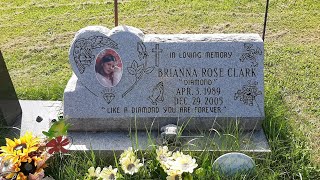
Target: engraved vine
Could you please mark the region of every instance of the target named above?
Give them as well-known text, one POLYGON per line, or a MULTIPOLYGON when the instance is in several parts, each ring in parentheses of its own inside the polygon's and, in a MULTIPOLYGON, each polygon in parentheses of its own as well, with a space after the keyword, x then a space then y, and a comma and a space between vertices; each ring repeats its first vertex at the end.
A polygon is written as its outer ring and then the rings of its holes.
POLYGON ((131 66, 127 68, 127 69, 129 73, 130 74, 135 76, 135 80, 133 84, 122 94, 122 97, 125 97, 129 92, 133 90, 133 89, 136 85, 142 78, 144 74, 149 74, 154 70, 154 66, 148 67, 148 63, 147 65, 148 59, 147 60, 148 54, 146 48, 143 42, 138 42, 137 44, 137 48, 139 60, 142 63, 138 63, 135 59, 131 64, 131 66))

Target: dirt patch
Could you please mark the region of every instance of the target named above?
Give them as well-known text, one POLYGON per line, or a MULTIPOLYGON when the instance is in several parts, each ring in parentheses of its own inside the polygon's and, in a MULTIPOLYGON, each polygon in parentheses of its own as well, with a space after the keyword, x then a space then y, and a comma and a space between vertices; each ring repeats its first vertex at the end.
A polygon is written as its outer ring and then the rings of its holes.
MULTIPOLYGON (((113 4, 113 2, 112 0, 108 0, 108 1, 102 3, 100 2, 92 2, 74 3, 62 3, 64 4, 54 3, 42 4, 38 2, 36 3, 31 3, 20 6, 11 6, 10 4, 4 5, 0 8, 0 10, 10 10, 25 9, 30 7, 45 8, 52 8, 69 7, 73 7, 79 5, 98 5, 113 4)), ((125 3, 131 1, 129 0, 118 0, 118 3, 125 3)))
POLYGON ((6 51, 13 51, 19 49, 24 50, 28 53, 40 52, 46 49, 51 49, 57 47, 69 47, 70 43, 74 36, 75 32, 67 32, 65 33, 57 34, 50 37, 44 36, 35 38, 33 37, 14 37, 16 38, 10 40, 6 43, 1 44, 1 49, 5 50, 6 51))
POLYGON ((303 44, 307 44, 312 43, 319 44, 320 40, 320 30, 317 30, 317 31, 305 33, 305 34, 298 38, 297 37, 297 41, 303 43, 303 44))
POLYGON ((289 33, 289 31, 287 30, 280 30, 282 31, 270 32, 266 32, 266 38, 269 39, 278 39, 283 37, 289 33))
POLYGON ((23 37, 24 36, 20 37, 16 37, 12 39, 9 39, 8 42, 1 44, 0 48, 4 50, 11 50, 17 48, 21 46, 25 46, 25 44, 27 44, 30 40, 31 39, 27 37, 23 37))
POLYGON ((229 16, 238 17, 236 18, 241 17, 241 18, 248 17, 261 18, 263 21, 264 13, 251 13, 235 12, 229 12, 217 11, 215 12, 208 12, 208 15, 211 16, 216 16, 214 15, 221 16, 229 16))

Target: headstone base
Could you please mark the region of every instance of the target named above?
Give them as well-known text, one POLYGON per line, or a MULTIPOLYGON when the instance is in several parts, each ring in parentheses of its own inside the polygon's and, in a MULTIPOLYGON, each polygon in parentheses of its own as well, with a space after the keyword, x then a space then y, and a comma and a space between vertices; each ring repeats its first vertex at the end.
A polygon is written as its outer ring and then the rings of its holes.
MULTIPOLYGON (((139 149, 144 150, 150 148, 151 142, 156 143, 161 143, 161 136, 159 131, 153 131, 150 133, 146 131, 140 131, 136 132, 133 127, 131 133, 129 131, 125 132, 69 132, 68 134, 72 140, 72 144, 70 148, 71 151, 89 151, 91 150, 99 152, 112 153, 119 153, 131 146, 139 146, 139 149)), ((198 151, 205 149, 208 151, 237 151, 258 154, 265 154, 271 152, 264 132, 262 129, 257 131, 252 131, 240 133, 238 137, 228 134, 224 135, 221 131, 219 134, 212 131, 211 136, 199 136, 199 134, 182 134, 179 140, 183 150, 198 151), (235 146, 235 138, 240 144, 235 146), (212 144, 216 144, 213 147, 212 144)), ((32 131, 33 134, 37 136, 43 136, 42 131, 46 131, 49 129, 51 121, 56 118, 62 111, 62 101, 36 101, 22 100, 20 102, 22 110, 21 136, 27 131, 32 131), (36 121, 38 115, 43 120, 40 122, 36 121)))

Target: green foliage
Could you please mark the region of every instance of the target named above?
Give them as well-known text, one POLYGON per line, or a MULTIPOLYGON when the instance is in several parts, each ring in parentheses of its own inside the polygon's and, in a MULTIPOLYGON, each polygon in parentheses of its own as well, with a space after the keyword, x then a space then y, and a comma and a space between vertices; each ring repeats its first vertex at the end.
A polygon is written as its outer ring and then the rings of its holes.
POLYGON ((42 132, 43 134, 48 137, 49 141, 50 140, 57 137, 62 136, 66 136, 67 134, 67 130, 69 129, 70 125, 71 124, 65 123, 67 122, 63 119, 61 119, 59 120, 54 122, 50 127, 48 131, 49 132, 43 131, 42 132))
POLYGON ((279 92, 279 86, 274 88, 267 88, 266 91, 267 96, 266 101, 266 119, 264 122, 264 129, 268 137, 272 153, 265 159, 260 160, 260 161, 264 167, 268 167, 274 171, 270 175, 268 172, 268 177, 275 179, 298 179, 301 177, 308 179, 320 179, 320 170, 316 168, 314 164, 310 161, 311 157, 310 151, 307 146, 308 144, 300 132, 295 131, 291 125, 286 118, 288 115, 288 107, 286 107, 279 92))
MULTIPOLYGON (((193 179, 197 180, 208 179, 220 179, 224 180, 235 179, 296 179, 301 177, 304 179, 320 179, 320 171, 314 166, 310 160, 310 154, 306 148, 303 138, 294 134, 291 126, 285 119, 287 113, 287 109, 283 103, 276 89, 267 89, 270 98, 266 98, 266 111, 267 119, 264 123, 264 127, 267 134, 272 152, 262 157, 249 153, 256 163, 256 168, 254 172, 248 173, 241 173, 231 177, 212 170, 212 163, 221 155, 225 153, 222 151, 212 151, 206 150, 199 152, 186 151, 185 153, 190 155, 196 159, 198 166, 192 174, 183 174, 184 179, 193 179)), ((121 175, 120 179, 165 179, 167 176, 156 159, 156 147, 153 141, 147 151, 137 151, 138 158, 144 162, 144 166, 140 169, 139 173, 132 176, 125 174, 117 163, 120 152, 114 153, 114 161, 110 161, 110 155, 104 155, 91 152, 87 153, 76 153, 68 157, 69 161, 58 162, 58 164, 49 164, 49 169, 53 169, 58 166, 64 166, 59 169, 60 175, 54 178, 59 179, 75 177, 82 179, 90 166, 98 167, 103 167, 111 165, 118 168, 121 175), (68 168, 74 168, 75 163, 78 168, 86 169, 85 171, 75 172, 69 172, 68 168), (109 161, 96 158, 109 158, 109 161), (62 174, 60 171, 65 171, 62 174)), ((240 144, 241 140, 237 136, 241 131, 237 129, 237 126, 230 127, 223 131, 217 132, 221 138, 224 134, 227 138, 233 137, 229 140, 240 144)), ((219 144, 218 146, 212 138, 206 149, 216 148, 218 150, 231 149, 239 152, 240 148, 237 144, 233 147, 229 145, 233 143, 219 144)), ((139 144, 139 140, 134 138, 132 140, 135 144, 139 144)), ((181 147, 169 146, 175 151, 181 147)))

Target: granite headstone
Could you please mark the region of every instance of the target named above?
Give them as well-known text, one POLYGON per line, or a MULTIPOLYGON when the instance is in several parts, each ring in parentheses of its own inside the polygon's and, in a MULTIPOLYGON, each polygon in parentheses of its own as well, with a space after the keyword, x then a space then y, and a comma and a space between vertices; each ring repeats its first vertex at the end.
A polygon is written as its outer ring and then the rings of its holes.
POLYGON ((72 125, 71 131, 116 131, 127 130, 133 124, 139 130, 156 129, 169 124, 181 124, 188 121, 187 128, 204 130, 212 128, 222 128, 232 122, 239 122, 240 127, 246 130, 261 129, 261 123, 264 118, 264 89, 263 72, 264 46, 261 37, 256 34, 180 34, 170 35, 154 34, 146 35, 139 29, 128 26, 119 26, 111 30, 101 26, 89 26, 77 32, 70 48, 69 60, 74 73, 68 83, 64 93, 64 116, 72 125))

